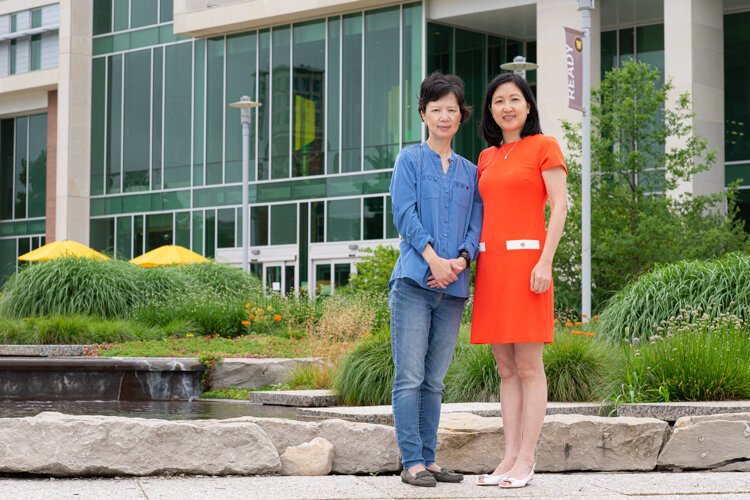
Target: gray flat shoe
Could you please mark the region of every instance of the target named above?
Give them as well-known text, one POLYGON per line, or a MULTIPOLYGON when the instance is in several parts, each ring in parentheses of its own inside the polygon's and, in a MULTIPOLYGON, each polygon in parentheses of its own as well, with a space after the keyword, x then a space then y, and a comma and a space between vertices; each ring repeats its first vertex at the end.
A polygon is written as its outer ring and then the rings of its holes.
POLYGON ((453 471, 446 468, 442 468, 438 471, 428 470, 438 482, 457 483, 463 481, 464 478, 462 474, 453 471))
POLYGON ((426 487, 435 487, 437 482, 436 479, 430 471, 424 470, 420 471, 413 475, 409 473, 407 469, 402 469, 401 476, 402 482, 415 486, 426 487))

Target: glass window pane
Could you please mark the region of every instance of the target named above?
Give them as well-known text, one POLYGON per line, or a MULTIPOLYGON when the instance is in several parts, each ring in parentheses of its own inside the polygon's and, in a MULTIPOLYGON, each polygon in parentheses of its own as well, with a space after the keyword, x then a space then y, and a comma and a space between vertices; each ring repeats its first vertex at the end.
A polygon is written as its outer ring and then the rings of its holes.
MULTIPOLYGON (((724 20, 724 79, 725 91, 724 96, 726 161, 737 161, 750 160, 750 92, 748 92, 748 75, 750 75, 750 32, 747 28, 750 24, 750 12, 725 15, 724 20)), ((750 173, 742 176, 745 184, 750 184, 750 173)), ((748 210, 750 206, 746 198, 742 210, 748 210)), ((728 174, 725 182, 731 182, 731 178, 728 174)), ((745 217, 746 222, 750 225, 750 217, 745 217)))
POLYGON ((601 32, 601 78, 603 79, 608 71, 618 66, 617 49, 617 30, 601 32))
POLYGON ((368 125, 364 130, 364 170, 392 168, 399 148, 400 92, 399 71, 400 7, 368 12, 365 16, 365 87, 364 112, 368 125))
POLYGON ((342 81, 342 109, 346 110, 342 115, 342 172, 361 171, 361 158, 362 80, 362 17, 360 13, 352 15, 344 16, 343 27, 342 81))
MULTIPOLYGON (((0 220, 9 220, 13 218, 14 195, 13 197, 14 171, 13 157, 14 155, 14 140, 15 118, 0 120, 0 220)), ((14 241, 14 254, 15 252, 15 239, 14 241)))
POLYGON ((114 3, 114 31, 128 30, 129 25, 129 0, 112 0, 114 3))
POLYGON ((35 9, 31 11, 31 28, 37 28, 42 26, 42 10, 40 9, 35 9))
MULTIPOLYGON (((242 96, 248 96, 251 100, 255 100, 256 88, 255 78, 256 74, 256 45, 257 37, 254 33, 228 36, 226 48, 226 80, 225 127, 226 131, 225 170, 227 183, 242 182, 242 128, 239 109, 228 107, 229 103, 239 101, 242 96)), ((252 107, 250 111, 249 166, 249 177, 251 181, 255 180, 255 123, 256 111, 252 107)))
POLYGON ((310 216, 311 220, 310 239, 311 243, 319 243, 325 241, 325 202, 321 201, 311 203, 311 212, 310 216))
POLYGON ((116 257, 119 259, 129 260, 133 258, 133 235, 132 218, 128 216, 126 217, 119 217, 116 221, 116 257))
POLYGON ((203 211, 194 211, 192 214, 192 241, 191 250, 199 254, 203 254, 203 222, 204 216, 203 211))
POLYGON ((11 14, 10 17, 10 32, 14 34, 17 30, 17 15, 15 14, 11 14))
POLYGON ((297 224, 297 204, 288 204, 286 205, 275 205, 271 206, 271 245, 286 244, 292 244, 296 243, 297 224))
POLYGON ((17 117, 16 122, 15 153, 15 206, 14 219, 21 219, 27 217, 26 207, 28 167, 27 152, 28 126, 28 117, 17 117))
MULTIPOLYGON (((205 129, 204 125, 205 103, 204 93, 205 83, 205 62, 206 40, 202 39, 195 39, 193 45, 194 51, 193 74, 193 159, 193 186, 205 185, 204 172, 204 133, 205 129)), ((184 83, 189 83, 189 80, 184 83)))
POLYGON ((186 248, 190 248, 190 222, 191 216, 190 212, 179 212, 175 214, 175 239, 174 244, 182 246, 186 248))
POLYGON ((158 23, 158 12, 159 4, 158 0, 131 0, 131 29, 156 24, 158 23))
POLYGON ((306 289, 308 284, 308 271, 309 249, 309 238, 308 234, 309 216, 309 204, 305 202, 299 205, 299 213, 298 244, 298 272, 300 288, 306 289))
POLYGON ((2 286, 7 279, 16 271, 17 257, 17 241, 14 237, 13 239, 0 239, 0 286, 2 286))
POLYGON ((190 186, 190 162, 191 130, 189 125, 191 121, 191 81, 192 71, 191 67, 192 49, 192 44, 188 43, 165 46, 165 57, 164 114, 163 120, 164 132, 164 188, 190 186))
POLYGON ((112 31, 112 0, 95 0, 93 4, 93 35, 109 33, 112 31))
POLYGON ((112 255, 114 252, 114 218, 108 218, 106 219, 92 219, 90 222, 90 230, 89 241, 90 247, 97 251, 112 255))
POLYGON ((340 74, 341 24, 339 16, 328 20, 328 56, 327 79, 327 127, 327 174, 338 173, 340 157, 339 150, 340 143, 339 139, 341 118, 339 110, 340 88, 340 74))
POLYGON ((17 40, 14 39, 10 41, 10 53, 9 74, 16 74, 16 64, 17 44, 17 40))
POLYGON ((637 45, 636 49, 637 59, 650 65, 659 70, 660 78, 661 82, 664 82, 664 24, 658 24, 656 25, 644 26, 636 28, 636 37, 637 45))
POLYGON ((165 245, 171 245, 173 242, 173 215, 169 213, 167 214, 155 214, 146 216, 146 228, 147 232, 146 243, 146 252, 165 245))
POLYGON ((133 242, 132 255, 135 257, 139 256, 145 253, 144 248, 144 216, 134 216, 133 221, 133 242))
POLYGON ((327 215, 327 241, 331 242, 336 241, 345 241, 360 240, 361 210, 361 200, 358 198, 354 199, 329 201, 327 215))
POLYGON ((122 95, 122 55, 116 55, 108 58, 107 97, 107 127, 106 190, 107 194, 120 192, 121 155, 122 95))
POLYGON ((273 62, 272 85, 272 130, 271 158, 272 179, 289 177, 290 157, 290 65, 290 40, 291 30, 289 26, 273 28, 272 35, 273 48, 272 53, 273 62))
POLYGON ((152 105, 151 162, 151 177, 152 189, 160 189, 162 180, 162 116, 163 94, 163 47, 154 47, 152 62, 153 70, 152 105))
POLYGON ((31 70, 37 70, 41 69, 41 46, 42 44, 41 35, 33 35, 31 38, 31 70))
MULTIPOLYGON (((487 67, 486 69, 485 35, 464 30, 456 29, 455 36, 456 52, 455 56, 456 74, 464 79, 466 103, 472 103, 482 102, 484 96, 487 67)), ((461 125, 454 140, 455 151, 466 158, 476 158, 484 147, 484 143, 477 134, 477 114, 474 114, 470 120, 461 125)))
POLYGON ((634 39, 635 33, 633 28, 619 30, 619 62, 618 66, 622 65, 623 62, 633 59, 635 46, 634 39))
POLYGON ((255 206, 251 208, 251 237, 250 246, 264 246, 268 245, 268 235, 269 231, 268 222, 268 206, 255 206))
POLYGON ((216 210, 206 210, 205 215, 204 252, 204 256, 208 258, 212 258, 215 256, 216 240, 216 210))
POLYGON ((258 131, 258 154, 259 158, 258 165, 258 180, 265 180, 270 178, 270 163, 269 156, 270 134, 270 106, 271 101, 270 96, 270 32, 267 30, 261 30, 259 36, 259 65, 257 78, 259 87, 258 101, 263 105, 258 111, 259 122, 258 131))
POLYGON ((331 264, 325 263, 327 264, 320 264, 316 265, 316 282, 315 280, 316 294, 318 297, 331 295, 332 290, 331 281, 331 264))
POLYGON ((206 185, 221 184, 223 180, 223 128, 225 103, 224 98, 224 37, 208 39, 207 56, 206 104, 206 185))
POLYGON ((29 116, 29 144, 28 148, 29 154, 28 158, 29 164, 29 198, 28 217, 44 217, 46 214, 46 181, 47 159, 47 113, 29 116))
POLYGON ((173 19, 173 0, 160 0, 160 22, 164 23, 167 22, 171 22, 173 19))
POLYGON ((347 285, 349 281, 351 270, 351 264, 347 263, 339 263, 334 265, 334 285, 336 290, 347 285))
POLYGON ((104 171, 105 167, 104 156, 105 128, 105 116, 106 96, 105 79, 107 58, 98 58, 92 60, 92 97, 91 136, 91 182, 90 191, 92 195, 103 194, 104 171))
POLYGON ((446 74, 453 72, 452 59, 453 28, 447 26, 431 23, 427 23, 427 73, 429 74, 438 70, 446 74))
POLYGON ((403 137, 403 144, 421 142, 421 135, 422 123, 418 111, 418 98, 422 72, 421 68, 422 46, 422 7, 421 2, 403 6, 403 59, 402 63, 403 85, 403 107, 402 111, 403 137))
POLYGON ((321 175, 325 173, 323 161, 324 104, 325 64, 325 21, 314 22, 295 25, 293 36, 294 43, 293 106, 293 155, 292 176, 321 175))
POLYGON ((386 220, 386 238, 398 238, 399 236, 398 232, 393 221, 392 200, 390 196, 386 196, 386 215, 385 213, 386 220))
POLYGON ((383 197, 374 197, 372 198, 364 198, 364 211, 363 215, 364 219, 364 239, 383 239, 384 215, 383 197))
POLYGON ((123 191, 128 192, 145 190, 149 189, 149 177, 151 104, 147 96, 151 96, 151 50, 143 50, 125 54, 124 117, 123 144, 123 191))
POLYGON ((235 217, 236 211, 233 207, 229 209, 221 209, 217 210, 217 248, 230 248, 240 245, 235 245, 235 217))

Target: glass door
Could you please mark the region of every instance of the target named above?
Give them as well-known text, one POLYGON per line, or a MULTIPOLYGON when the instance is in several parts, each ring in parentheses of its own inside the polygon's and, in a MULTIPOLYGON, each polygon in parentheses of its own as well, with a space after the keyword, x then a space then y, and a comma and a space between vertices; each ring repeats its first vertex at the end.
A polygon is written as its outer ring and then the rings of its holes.
POLYGON ((262 264, 263 282, 267 291, 278 293, 282 295, 286 295, 292 293, 296 290, 296 263, 292 262, 268 262, 262 264))
POLYGON ((315 262, 314 291, 316 297, 327 296, 335 293, 336 289, 347 285, 349 281, 351 273, 355 270, 353 260, 349 260, 341 261, 342 260, 333 261, 328 260, 315 262))

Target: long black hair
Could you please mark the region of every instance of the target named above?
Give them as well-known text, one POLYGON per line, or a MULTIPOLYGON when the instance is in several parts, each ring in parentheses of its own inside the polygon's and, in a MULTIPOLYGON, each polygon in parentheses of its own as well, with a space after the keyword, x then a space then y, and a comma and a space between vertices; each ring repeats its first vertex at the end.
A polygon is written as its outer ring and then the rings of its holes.
POLYGON ((534 97, 528 84, 522 77, 513 73, 502 73, 498 75, 488 84, 483 109, 480 125, 481 134, 487 143, 492 146, 499 146, 502 142, 503 138, 502 131, 495 121, 491 113, 492 97, 499 86, 509 82, 515 84, 521 91, 525 99, 529 105, 529 112, 524 125, 521 131, 521 138, 528 136, 542 133, 539 118, 538 109, 534 97))

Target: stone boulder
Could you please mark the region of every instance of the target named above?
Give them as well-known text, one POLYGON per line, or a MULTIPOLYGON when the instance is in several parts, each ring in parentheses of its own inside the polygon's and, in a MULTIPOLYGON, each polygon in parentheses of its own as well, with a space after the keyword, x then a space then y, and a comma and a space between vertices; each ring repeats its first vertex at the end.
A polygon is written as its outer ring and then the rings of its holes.
MULTIPOLYGON (((622 470, 653 470, 668 429, 667 423, 656 419, 619 417, 613 418, 578 415, 547 415, 545 419, 537 450, 537 470, 553 472, 587 470, 613 471, 622 470)), ((504 450, 502 419, 497 417, 480 417, 473 414, 442 415, 436 453, 439 462, 447 467, 466 473, 490 473, 502 458, 504 450)))
POLYGON ((221 364, 216 365, 212 374, 212 387, 227 387, 253 389, 275 385, 285 382, 289 377, 292 370, 301 365, 316 364, 325 364, 324 360, 320 358, 301 358, 297 359, 273 358, 258 359, 254 358, 225 358, 221 364))
POLYGON ((401 470, 400 455, 393 427, 378 424, 360 423, 334 419, 325 420, 321 422, 308 422, 271 418, 242 417, 221 421, 229 424, 240 422, 254 422, 264 430, 279 452, 283 453, 287 448, 311 441, 318 436, 324 438, 334 445, 333 473, 343 474, 374 473, 393 472, 401 470))
POLYGON ((105 416, 74 416, 53 412, 46 412, 33 417, 0 419, 0 473, 31 473, 58 476, 72 476, 95 475, 100 476, 170 474, 178 473, 220 475, 227 474, 266 474, 278 472, 280 465, 279 456, 272 442, 259 426, 249 422, 223 423, 216 421, 175 421, 105 416))
POLYGON ((750 459, 750 412, 714 415, 682 417, 676 421, 671 435, 659 457, 658 464, 661 468, 676 469, 699 469, 720 468, 724 470, 737 470, 731 465, 736 462, 740 464, 739 471, 748 465, 741 463, 750 459))
POLYGON ((281 456, 281 472, 283 475, 306 476, 324 476, 329 474, 332 470, 334 455, 334 446, 327 440, 323 438, 317 437, 311 441, 297 446, 289 447, 281 456))

